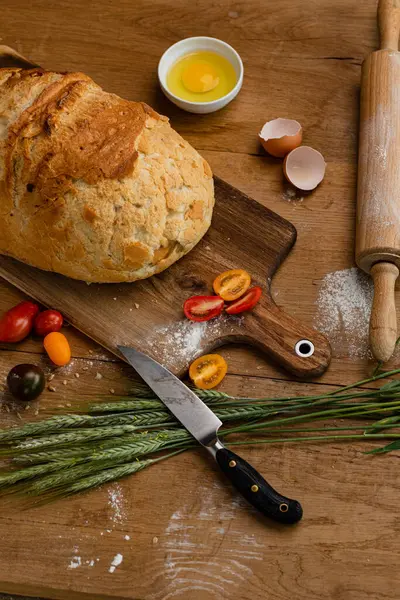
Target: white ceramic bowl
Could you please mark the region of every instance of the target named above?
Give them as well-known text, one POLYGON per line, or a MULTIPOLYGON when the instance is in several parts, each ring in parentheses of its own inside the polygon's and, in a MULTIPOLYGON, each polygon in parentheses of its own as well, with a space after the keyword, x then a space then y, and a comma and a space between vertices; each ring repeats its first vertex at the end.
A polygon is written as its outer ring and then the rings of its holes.
POLYGON ((179 107, 189 112, 193 113, 204 114, 216 111, 224 107, 236 97, 242 86, 244 69, 242 61, 238 53, 228 44, 219 39, 208 37, 199 36, 184 39, 172 45, 165 51, 160 60, 158 66, 158 77, 160 85, 166 97, 179 107), (235 69, 237 81, 235 87, 227 94, 219 99, 207 102, 195 102, 182 99, 175 95, 168 89, 167 82, 167 74, 172 65, 181 57, 188 54, 199 50, 212 51, 217 53, 228 59, 235 69))

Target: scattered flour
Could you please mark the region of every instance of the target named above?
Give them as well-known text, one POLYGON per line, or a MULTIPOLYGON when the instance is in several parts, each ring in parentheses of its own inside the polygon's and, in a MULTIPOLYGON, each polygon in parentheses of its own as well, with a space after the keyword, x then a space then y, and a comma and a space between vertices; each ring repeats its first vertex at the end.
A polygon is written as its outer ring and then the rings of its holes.
POLYGON ((160 544, 165 552, 164 561, 166 585, 163 591, 152 593, 147 600, 171 600, 176 597, 188 598, 197 592, 202 592, 202 597, 213 598, 238 598, 238 587, 244 585, 253 574, 252 563, 264 560, 263 552, 264 544, 252 534, 243 535, 243 531, 234 531, 232 526, 239 510, 244 507, 248 510, 244 500, 235 496, 223 498, 226 486, 216 483, 211 488, 203 489, 196 500, 174 511, 163 534, 160 538, 160 544), (225 539, 230 530, 234 538, 242 541, 230 548, 225 539), (206 535, 200 523, 205 520, 209 521, 206 535), (221 521, 226 521, 226 527, 221 525, 221 521))
POLYGON ((109 505, 112 510, 112 514, 109 519, 115 523, 121 523, 125 520, 126 516, 125 507, 125 502, 121 486, 119 484, 115 484, 108 489, 109 501, 109 505))
POLYGON ((369 322, 373 297, 373 284, 371 279, 359 269, 351 268, 329 273, 323 278, 319 291, 317 301, 317 312, 314 326, 328 337, 336 356, 348 356, 352 358, 361 358, 370 356, 368 340, 369 322))
POLYGON ((154 331, 154 335, 148 340, 149 347, 157 359, 162 363, 174 366, 178 366, 196 357, 202 350, 202 341, 205 335, 209 338, 217 338, 221 335, 228 335, 236 330, 236 327, 241 324, 243 317, 234 317, 224 317, 206 322, 194 322, 187 320, 176 322, 166 326, 158 328, 154 331))
POLYGON ((109 568, 109 573, 113 573, 120 564, 122 563, 123 559, 123 555, 119 553, 115 555, 115 556, 113 559, 109 568))
POLYGON ((305 197, 301 196, 298 196, 297 193, 296 189, 293 187, 285 187, 285 188, 282 194, 282 198, 288 202, 299 203, 303 201, 305 197))
POLYGON ((85 560, 80 556, 78 554, 79 550, 79 546, 74 546, 74 555, 71 559, 69 566, 68 564, 68 569, 75 569, 84 565, 88 567, 92 567, 100 560, 99 558, 93 559, 94 558, 85 560))
POLYGON ((80 567, 82 563, 82 560, 80 556, 76 556, 72 557, 70 564, 69 563, 68 569, 74 569, 80 567))

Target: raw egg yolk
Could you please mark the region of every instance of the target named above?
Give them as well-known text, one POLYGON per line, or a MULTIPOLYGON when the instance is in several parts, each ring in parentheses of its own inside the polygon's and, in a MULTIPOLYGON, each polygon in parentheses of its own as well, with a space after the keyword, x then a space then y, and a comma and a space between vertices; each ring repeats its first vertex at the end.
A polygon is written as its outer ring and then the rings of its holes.
POLYGON ((189 65, 182 73, 182 82, 186 89, 195 93, 204 93, 213 90, 219 83, 219 78, 217 73, 213 66, 206 62, 197 62, 189 65))

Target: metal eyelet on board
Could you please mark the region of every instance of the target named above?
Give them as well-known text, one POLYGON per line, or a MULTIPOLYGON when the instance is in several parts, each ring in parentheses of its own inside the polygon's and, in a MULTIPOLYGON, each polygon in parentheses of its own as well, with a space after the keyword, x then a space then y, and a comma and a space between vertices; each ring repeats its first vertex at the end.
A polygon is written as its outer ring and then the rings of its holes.
POLYGON ((315 350, 314 344, 309 340, 304 339, 298 341, 295 346, 295 352, 299 357, 303 358, 307 358, 313 355, 315 350))

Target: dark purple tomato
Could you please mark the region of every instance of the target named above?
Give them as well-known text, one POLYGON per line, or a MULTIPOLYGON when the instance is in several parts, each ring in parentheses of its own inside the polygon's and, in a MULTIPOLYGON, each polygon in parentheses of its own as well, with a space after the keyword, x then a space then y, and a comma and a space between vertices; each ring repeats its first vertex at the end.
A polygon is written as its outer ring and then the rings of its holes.
POLYGON ((45 385, 45 375, 41 368, 35 365, 29 364, 20 364, 11 369, 7 377, 7 382, 10 392, 16 399, 24 401, 30 401, 35 399, 43 392, 45 385))

